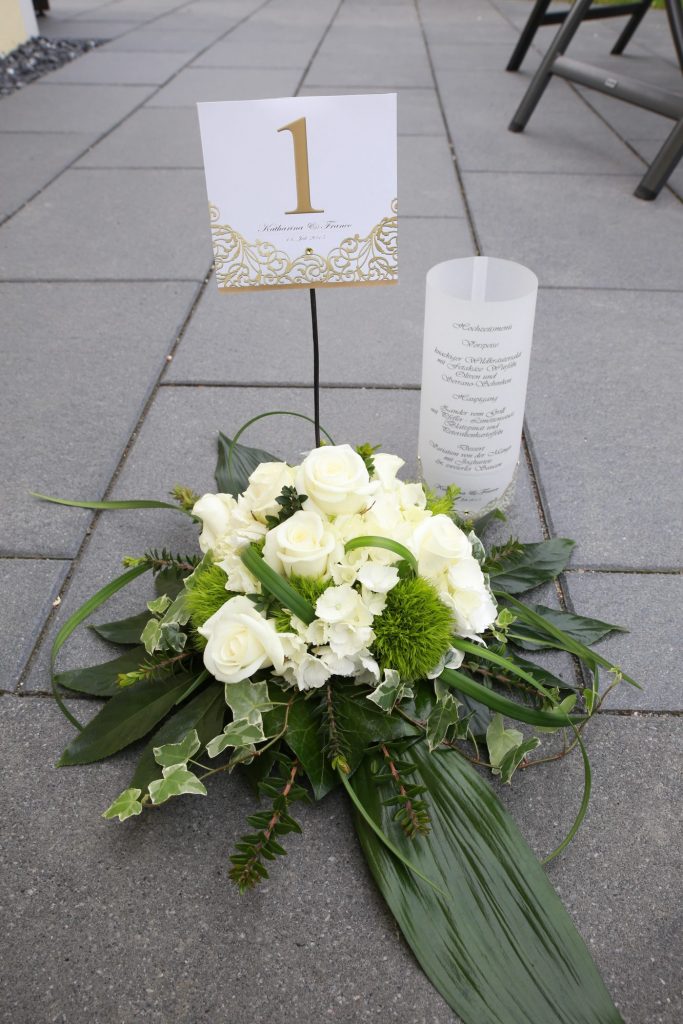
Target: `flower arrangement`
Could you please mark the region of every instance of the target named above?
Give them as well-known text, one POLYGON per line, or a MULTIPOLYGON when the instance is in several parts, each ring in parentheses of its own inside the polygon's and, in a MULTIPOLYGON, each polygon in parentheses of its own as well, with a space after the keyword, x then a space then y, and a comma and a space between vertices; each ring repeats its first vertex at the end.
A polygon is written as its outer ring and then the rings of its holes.
POLYGON ((174 507, 200 525, 198 552, 179 556, 163 550, 124 559, 126 571, 75 612, 56 637, 53 660, 72 631, 115 592, 146 571, 155 574, 158 594, 139 616, 94 627, 101 636, 126 647, 112 662, 55 674, 54 691, 61 708, 78 730, 58 764, 75 765, 98 760, 150 735, 130 785, 103 813, 123 821, 181 795, 206 795, 208 780, 236 769, 247 773, 266 806, 248 818, 249 832, 234 845, 229 875, 242 893, 268 877, 271 862, 285 854, 284 836, 300 829, 293 806, 342 786, 353 803, 358 835, 371 872, 425 972, 466 1024, 559 1024, 621 1021, 585 947, 540 866, 478 769, 485 767, 506 784, 518 772, 578 749, 584 761, 584 794, 572 830, 548 859, 561 851, 578 831, 589 801, 591 773, 582 731, 600 706, 599 671, 637 684, 593 650, 593 644, 618 626, 525 601, 518 595, 556 578, 570 557, 572 542, 561 538, 526 545, 514 540, 486 551, 480 539, 496 512, 475 523, 456 511, 457 487, 441 495, 398 476, 404 460, 367 446, 324 444, 293 465, 219 435, 218 492, 201 495, 176 487, 174 504, 158 501, 82 502, 47 499, 92 508, 174 507), (575 680, 566 681, 531 659, 534 651, 565 650, 583 667, 575 680), (109 699, 84 728, 63 700, 63 688, 109 699), (534 754, 546 733, 554 747, 544 755, 534 754))

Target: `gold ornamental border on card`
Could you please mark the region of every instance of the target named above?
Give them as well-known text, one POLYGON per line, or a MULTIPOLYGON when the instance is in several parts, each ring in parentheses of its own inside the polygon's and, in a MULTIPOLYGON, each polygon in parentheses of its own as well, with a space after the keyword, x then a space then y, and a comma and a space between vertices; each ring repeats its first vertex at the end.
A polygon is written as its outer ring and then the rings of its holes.
POLYGON ((209 204, 214 253, 214 265, 219 290, 226 292, 257 288, 267 290, 287 288, 305 288, 396 284, 398 277, 397 250, 397 198, 391 202, 391 214, 379 221, 365 237, 355 235, 344 239, 325 256, 310 249, 293 258, 269 242, 258 240, 250 242, 229 225, 221 224, 219 207, 209 204))

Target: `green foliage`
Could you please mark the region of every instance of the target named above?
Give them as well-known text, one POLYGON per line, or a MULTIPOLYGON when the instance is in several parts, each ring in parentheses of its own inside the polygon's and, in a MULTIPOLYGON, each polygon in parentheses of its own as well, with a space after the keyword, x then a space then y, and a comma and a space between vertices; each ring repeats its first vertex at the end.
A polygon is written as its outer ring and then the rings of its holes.
POLYGON ((134 788, 130 788, 123 791, 105 811, 102 815, 103 819, 111 819, 117 816, 120 822, 122 822, 131 816, 138 815, 142 812, 142 805, 139 799, 142 790, 134 788))
POLYGON ((439 495, 435 490, 424 487, 427 502, 426 508, 435 515, 444 514, 452 517, 455 513, 455 505, 461 489, 457 486, 452 484, 447 487, 444 495, 439 495))
POLYGON ((135 647, 126 651, 118 657, 107 662, 84 668, 69 670, 55 675, 55 682, 59 685, 74 691, 100 697, 112 696, 119 692, 119 678, 121 674, 135 672, 141 666, 145 659, 144 649, 140 647, 135 647))
POLYGON ((276 515, 266 515, 266 522, 269 529, 271 529, 291 518, 295 513, 303 508, 303 504, 307 499, 307 495, 303 494, 298 494, 295 487, 287 485, 283 487, 281 494, 275 500, 280 507, 280 512, 276 515))
POLYGON ((369 475, 371 479, 375 472, 374 454, 378 451, 381 446, 379 445, 373 446, 368 443, 364 443, 356 447, 355 451, 360 455, 364 462, 369 475))
POLYGON ((170 550, 163 548, 149 550, 139 557, 127 556, 123 557, 123 565, 127 567, 151 569, 154 575, 166 570, 173 569, 184 575, 193 571, 202 559, 200 555, 189 555, 173 554, 170 550))
POLYGON ((483 570, 495 579, 495 587, 510 594, 521 593, 555 578, 565 567, 570 558, 575 542, 564 538, 555 538, 537 543, 522 544, 511 538, 504 546, 491 548, 483 570))
POLYGON ((458 752, 449 750, 431 754, 425 742, 418 742, 400 755, 417 766, 417 781, 426 787, 432 831, 427 842, 411 842, 391 820, 392 809, 382 802, 393 793, 390 779, 378 786, 370 767, 377 754, 367 756, 351 782, 369 815, 415 865, 449 895, 445 897, 428 887, 397 859, 360 815, 355 822, 371 873, 427 976, 462 1021, 495 1024, 621 1024, 621 1018, 614 1006, 584 944, 540 864, 490 786, 458 752))
POLYGON ((248 447, 234 442, 220 431, 218 437, 218 458, 215 473, 215 477, 219 492, 229 494, 236 497, 248 488, 249 477, 261 463, 279 461, 277 457, 263 450, 248 447))
POLYGON ((307 601, 314 607, 318 599, 334 582, 330 579, 325 580, 321 578, 307 577, 293 574, 287 578, 291 586, 307 601))
POLYGON ((451 612, 441 600, 432 584, 421 577, 400 580, 388 594, 386 606, 380 616, 374 618, 373 627, 375 638, 372 650, 382 669, 395 669, 403 680, 412 680, 424 676, 435 667, 450 648, 453 622, 451 612))
POLYGON ((196 775, 187 769, 186 764, 174 764, 168 767, 163 768, 163 778, 153 780, 149 785, 149 794, 153 804, 157 805, 165 802, 172 797, 186 794, 207 796, 206 788, 196 775))
POLYGON ((442 695, 427 719, 426 736, 430 751, 435 750, 447 737, 453 726, 459 724, 461 703, 449 693, 442 695))
POLYGON ((370 770, 376 783, 390 782, 395 794, 382 800, 383 807, 396 807, 393 819, 402 829, 407 838, 413 839, 420 835, 427 835, 430 831, 430 819, 427 803, 420 798, 427 791, 424 785, 407 781, 417 770, 413 762, 399 757, 395 749, 391 750, 384 744, 381 749, 383 760, 373 759, 370 763, 370 770))
POLYGON ((185 511, 191 513, 194 506, 201 496, 195 492, 191 488, 181 485, 175 485, 170 493, 172 497, 180 506, 185 511))
POLYGON ((272 861, 277 857, 286 855, 286 851, 276 839, 292 832, 301 832, 300 826, 289 813, 290 805, 297 801, 308 801, 308 794, 304 788, 296 784, 295 780, 300 767, 299 762, 277 753, 272 773, 257 784, 260 794, 271 799, 271 809, 248 816, 247 822, 257 832, 243 836, 236 846, 236 851, 230 858, 232 865, 229 875, 242 894, 270 876, 263 860, 272 861))
MULTIPOLYGON (((185 582, 185 599, 191 622, 195 631, 201 626, 231 598, 235 595, 226 589, 227 576, 223 569, 216 565, 209 559, 205 558, 185 582)), ((206 639, 196 632, 194 637, 196 645, 202 648, 206 645, 206 639)))
POLYGON ((399 673, 393 670, 387 670, 383 679, 375 689, 367 695, 367 699, 371 701, 387 713, 391 713, 396 705, 403 701, 414 697, 414 690, 401 679, 399 673))
POLYGON ((201 744, 197 731, 193 729, 188 731, 180 741, 164 744, 153 749, 154 756, 157 763, 163 767, 170 767, 180 764, 185 764, 200 748, 201 744))

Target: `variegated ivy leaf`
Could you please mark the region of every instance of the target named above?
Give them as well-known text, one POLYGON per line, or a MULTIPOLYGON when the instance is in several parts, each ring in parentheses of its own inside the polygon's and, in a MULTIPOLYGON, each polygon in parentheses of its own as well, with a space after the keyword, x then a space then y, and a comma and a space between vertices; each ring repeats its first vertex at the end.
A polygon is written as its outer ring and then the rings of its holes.
POLYGON ((486 558, 486 552, 483 544, 474 531, 470 531, 468 538, 472 546, 472 553, 474 557, 480 565, 483 564, 486 558))
POLYGON ((123 791, 105 811, 102 816, 104 819, 112 819, 118 817, 119 821, 123 821, 132 816, 139 815, 142 811, 142 805, 139 799, 142 791, 140 789, 132 788, 123 791))
POLYGON ((225 696, 226 704, 231 708, 235 722, 243 719, 254 725, 261 724, 262 714, 273 709, 274 705, 270 700, 267 682, 252 682, 248 679, 235 683, 225 684, 225 696))
POLYGON ((437 748, 445 738, 450 728, 458 722, 461 703, 450 693, 443 696, 429 715, 426 725, 426 736, 430 752, 437 748))
POLYGON ((163 615, 171 604, 171 598, 167 595, 164 594, 159 597, 147 603, 149 611, 156 615, 163 615))
POLYGON ((523 734, 518 730, 505 728, 503 716, 497 712, 493 717, 487 729, 486 740, 489 753, 489 760, 495 774, 499 774, 500 765, 508 753, 521 745, 524 740, 523 734))
POLYGON ((172 797, 185 794, 202 795, 207 795, 207 790, 202 782, 182 764, 176 764, 163 769, 163 778, 151 781, 148 788, 151 800, 155 804, 160 804, 172 797))
POLYGON ((167 744, 153 748, 155 760, 163 767, 170 767, 176 765, 186 765, 187 761, 199 750, 201 744, 196 729, 187 732, 180 742, 167 744))
POLYGON ((367 699, 375 703, 382 710, 388 713, 392 711, 396 704, 406 698, 410 698, 414 696, 413 690, 407 684, 402 682, 398 672, 387 668, 383 679, 373 692, 367 695, 367 699))
POLYGON ((148 655, 152 655, 161 647, 162 638, 162 633, 160 621, 155 618, 151 618, 146 624, 140 638, 148 655))
POLYGON ((228 747, 245 747, 266 739, 264 734, 262 722, 252 723, 245 719, 232 722, 225 728, 224 732, 209 742, 206 749, 209 757, 216 757, 228 747))
POLYGON ((507 753, 501 762, 499 768, 500 777, 502 782, 509 784, 512 776, 529 751, 537 748, 540 744, 540 740, 536 737, 532 737, 507 753))
POLYGON ((190 618, 190 612, 188 608, 185 591, 181 591, 166 611, 161 621, 163 626, 172 624, 180 626, 187 624, 190 618))

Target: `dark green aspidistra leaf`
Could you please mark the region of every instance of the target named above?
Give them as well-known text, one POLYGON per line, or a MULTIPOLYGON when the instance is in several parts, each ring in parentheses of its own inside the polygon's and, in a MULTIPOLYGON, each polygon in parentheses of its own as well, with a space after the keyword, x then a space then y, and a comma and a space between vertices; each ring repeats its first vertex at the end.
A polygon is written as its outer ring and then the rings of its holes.
POLYGON ((95 696, 108 697, 113 696, 121 691, 118 681, 118 674, 134 671, 142 665, 146 658, 146 653, 142 647, 137 647, 126 651, 118 657, 107 662, 80 669, 69 670, 56 674, 55 680, 59 685, 75 691, 95 696))
MULTIPOLYGON (((548 620, 572 638, 590 647, 613 631, 628 632, 622 627, 617 625, 532 603, 526 602, 528 607, 548 620)), ((510 638, 520 647, 531 650, 547 647, 558 647, 558 641, 551 633, 544 633, 542 629, 525 623, 515 622, 510 628, 510 638)))
POLYGON ((282 461, 275 456, 263 450, 248 447, 241 444, 234 444, 230 455, 232 440, 220 431, 218 438, 218 456, 215 474, 216 483, 219 492, 236 496, 248 488, 248 479, 260 463, 282 461))
POLYGON ((126 688, 109 700, 98 714, 77 734, 61 756, 58 765, 62 766, 88 763, 100 760, 128 746, 148 733, 170 710, 180 695, 187 689, 190 679, 187 673, 179 673, 169 679, 142 680, 126 688))
POLYGON ((494 582, 495 590, 504 590, 512 594, 518 594, 555 578, 565 567, 569 560, 575 541, 563 538, 554 538, 543 542, 517 545, 514 550, 507 556, 489 558, 485 564, 484 568, 494 582))
POLYGON ((112 643, 126 645, 139 643, 143 629, 151 616, 150 611, 146 610, 136 615, 106 623, 90 626, 94 631, 104 639, 112 643))
POLYGON ((392 808, 381 805, 392 794, 390 784, 376 784, 366 757, 351 783, 370 814, 411 861, 451 895, 448 900, 420 881, 391 854, 359 816, 355 823, 368 864, 377 884, 427 976, 465 1024, 623 1024, 577 930, 524 839, 487 784, 455 750, 430 754, 423 740, 401 755, 419 768, 410 780, 428 787, 423 797, 429 808, 432 834, 412 841, 392 822, 392 808))

